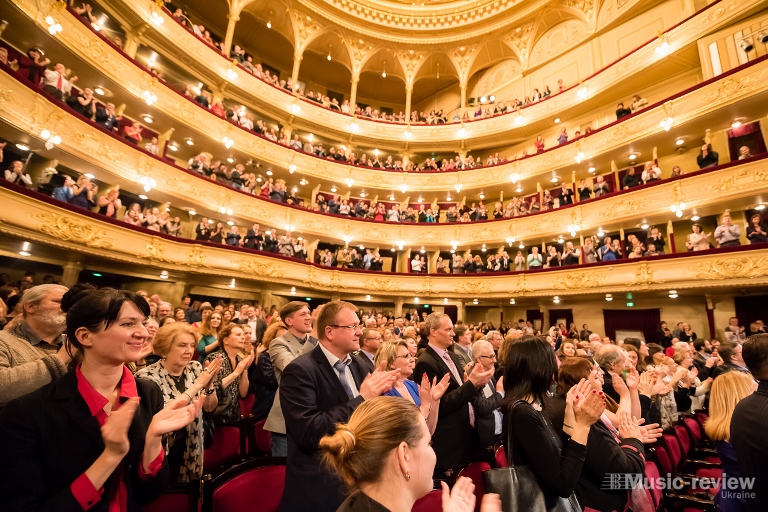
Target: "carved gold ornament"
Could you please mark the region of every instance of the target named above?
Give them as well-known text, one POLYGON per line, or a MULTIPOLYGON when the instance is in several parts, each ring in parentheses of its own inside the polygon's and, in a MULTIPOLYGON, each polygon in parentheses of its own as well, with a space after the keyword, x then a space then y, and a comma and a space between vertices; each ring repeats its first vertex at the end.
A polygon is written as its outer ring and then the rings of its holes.
POLYGON ((459 283, 456 289, 458 292, 471 295, 489 293, 491 292, 491 282, 488 280, 481 280, 477 281, 473 280, 472 281, 464 282, 459 283))
POLYGON ((589 272, 578 272, 568 273, 557 277, 553 283, 553 288, 561 290, 578 290, 594 288, 598 287, 602 285, 606 277, 604 273, 588 271, 589 272))
POLYGON ((280 268, 280 267, 273 263, 265 263, 253 258, 240 258, 234 262, 240 271, 252 275, 263 277, 273 277, 280 278, 284 277, 284 273, 280 268))
POLYGON ((386 291, 401 291, 401 286, 397 279, 380 277, 366 279, 364 282, 364 288, 368 290, 383 292, 386 291))
POLYGON ((211 265, 205 263, 206 254, 203 251, 201 246, 194 246, 188 255, 186 260, 180 263, 183 265, 193 267, 200 267, 211 268, 211 265))
POLYGON ((713 280, 724 279, 738 279, 762 277, 768 275, 768 257, 760 257, 742 256, 738 257, 723 258, 697 264, 695 268, 695 277, 698 279, 713 280))
POLYGON ((115 242, 114 238, 108 236, 106 230, 95 227, 89 222, 89 219, 78 219, 65 215, 56 215, 49 213, 38 213, 35 217, 41 221, 38 227, 38 231, 61 240, 78 242, 92 248, 111 249, 115 242))
POLYGON ((654 272, 648 262, 641 262, 635 273, 635 276, 632 282, 627 283, 628 286, 638 286, 647 287, 653 284, 661 284, 665 281, 654 279, 654 272))
POLYGON ((157 237, 152 237, 145 247, 145 252, 137 254, 136 257, 153 261, 170 263, 174 263, 173 261, 166 258, 164 253, 164 249, 161 238, 157 237))

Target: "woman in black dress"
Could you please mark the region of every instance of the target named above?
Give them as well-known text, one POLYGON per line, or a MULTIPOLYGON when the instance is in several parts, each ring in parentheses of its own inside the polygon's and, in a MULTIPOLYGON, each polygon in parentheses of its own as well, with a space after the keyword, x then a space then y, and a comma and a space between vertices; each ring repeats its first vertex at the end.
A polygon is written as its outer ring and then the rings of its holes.
POLYGON ((221 244, 224 235, 223 230, 223 225, 221 222, 217 222, 215 227, 212 231, 211 229, 208 240, 212 242, 221 244))
POLYGON ((750 219, 750 224, 747 228, 747 237, 750 241, 751 244, 762 243, 768 242, 768 228, 762 223, 760 214, 754 213, 750 219))

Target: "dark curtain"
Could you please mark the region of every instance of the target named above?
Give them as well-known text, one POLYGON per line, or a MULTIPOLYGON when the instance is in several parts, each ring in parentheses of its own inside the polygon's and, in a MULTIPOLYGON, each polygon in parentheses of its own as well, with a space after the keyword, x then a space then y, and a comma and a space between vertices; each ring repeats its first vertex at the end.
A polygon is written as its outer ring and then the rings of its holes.
POLYGON ((609 310, 603 309, 605 331, 605 335, 615 341, 616 330, 638 330, 643 332, 645 341, 650 342, 655 342, 656 338, 656 332, 660 319, 660 309, 643 309, 609 310))
POLYGON ((728 134, 729 152, 731 161, 739 159, 739 147, 746 146, 749 148, 752 155, 758 155, 766 152, 766 146, 760 128, 759 122, 748 123, 737 128, 732 128, 727 130, 728 134))
POLYGON ((546 327, 547 329, 555 324, 559 318, 565 319, 565 328, 569 329, 570 325, 573 321, 573 316, 572 309, 549 309, 549 321, 546 327))
POLYGON ((536 327, 536 321, 540 321, 539 329, 546 330, 543 326, 543 316, 540 310, 526 310, 526 321, 532 323, 536 327))
POLYGON ((765 305, 768 300, 768 296, 749 296, 747 297, 734 297, 735 307, 735 315, 739 320, 739 325, 744 326, 746 331, 749 332, 749 324, 757 320, 765 320, 765 305))

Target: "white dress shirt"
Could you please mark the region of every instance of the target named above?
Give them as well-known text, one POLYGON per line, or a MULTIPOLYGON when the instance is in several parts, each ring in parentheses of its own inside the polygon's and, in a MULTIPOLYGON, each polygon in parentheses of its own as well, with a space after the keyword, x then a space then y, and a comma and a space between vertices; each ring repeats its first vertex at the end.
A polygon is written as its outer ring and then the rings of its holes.
MULTIPOLYGON (((356 397, 360 394, 351 371, 350 365, 347 364, 347 369, 345 373, 346 380, 354 396, 356 397)), ((320 343, 319 345, 329 362, 335 374, 340 378, 340 373, 333 367, 340 359, 329 351, 320 343)), ((343 361, 345 364, 352 360, 351 357, 348 353, 343 361)))

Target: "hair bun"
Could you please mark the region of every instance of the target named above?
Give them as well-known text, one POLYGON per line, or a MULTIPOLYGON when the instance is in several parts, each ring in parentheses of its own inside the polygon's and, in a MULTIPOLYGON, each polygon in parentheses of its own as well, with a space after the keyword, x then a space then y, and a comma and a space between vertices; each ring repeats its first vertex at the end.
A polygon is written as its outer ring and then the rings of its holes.
POLYGON ((97 289, 95 286, 85 283, 78 283, 68 290, 63 296, 61 302, 61 308, 62 312, 66 313, 80 300, 97 289))

